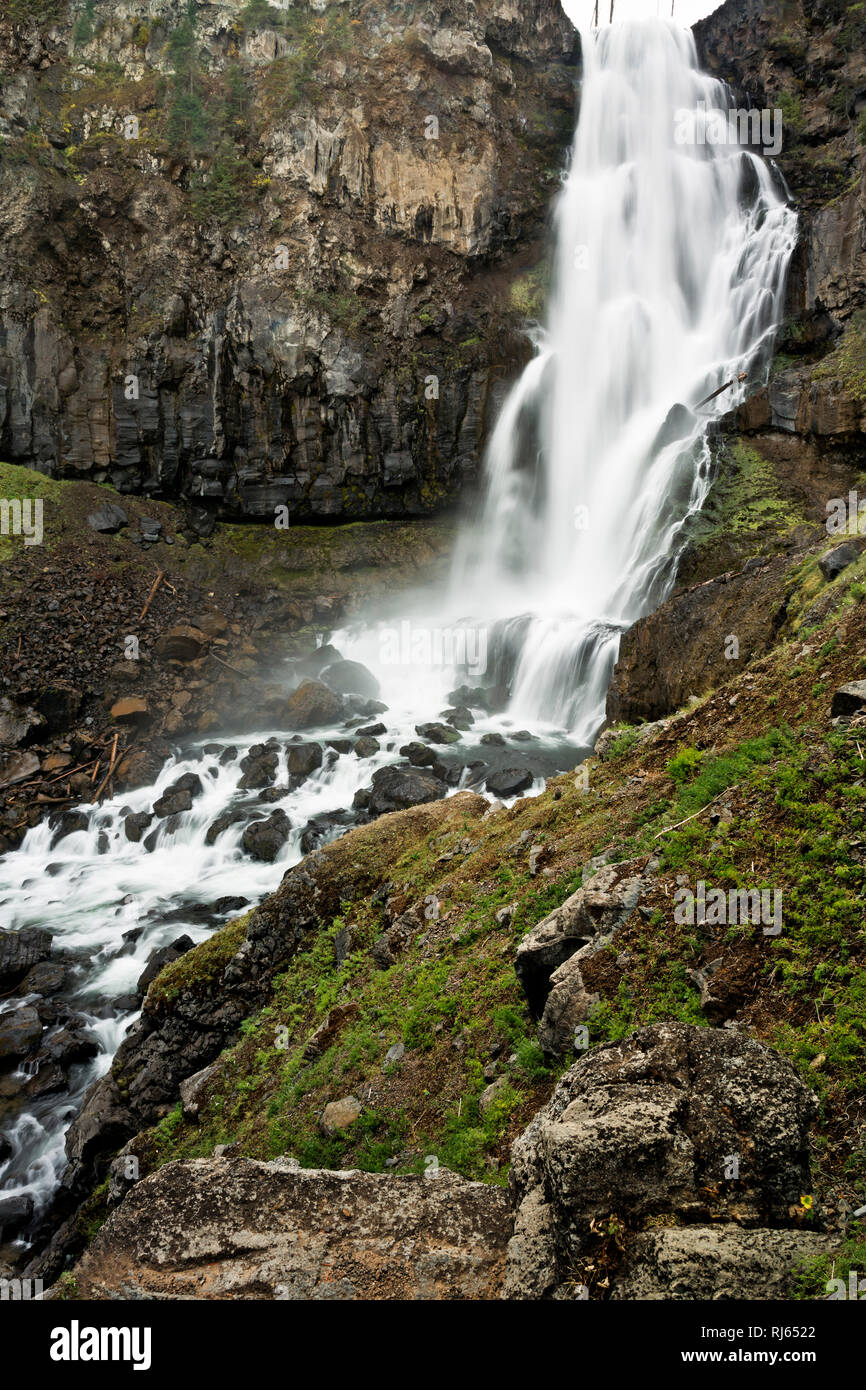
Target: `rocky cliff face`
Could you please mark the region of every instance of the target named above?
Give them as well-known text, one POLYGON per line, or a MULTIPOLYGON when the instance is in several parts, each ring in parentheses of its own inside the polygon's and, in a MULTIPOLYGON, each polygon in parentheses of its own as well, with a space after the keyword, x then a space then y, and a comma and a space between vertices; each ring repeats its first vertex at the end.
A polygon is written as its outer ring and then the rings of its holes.
MULTIPOLYGON (((866 227, 863 180, 866 154, 866 24, 857 7, 833 0, 730 1, 696 28, 701 63, 730 84, 740 105, 780 111, 784 141, 777 161, 801 216, 801 235, 789 282, 787 312, 768 389, 754 396, 730 423, 740 431, 753 434, 783 475, 795 472, 799 463, 806 474, 818 472, 830 457, 841 486, 847 471, 861 467, 864 420, 864 395, 860 361, 866 341, 860 313, 866 300, 866 227)), ((794 479, 801 500, 808 496, 803 477, 794 479)))
POLYGON ((279 504, 301 518, 428 513, 452 498, 476 469, 483 440, 507 380, 529 350, 520 330, 542 295, 545 218, 573 125, 576 35, 556 0, 415 6, 396 3, 187 3, 183 0, 82 0, 14 0, 0 27, 0 236, 0 456, 58 476, 84 476, 128 491, 201 498, 225 515, 272 517, 279 504))

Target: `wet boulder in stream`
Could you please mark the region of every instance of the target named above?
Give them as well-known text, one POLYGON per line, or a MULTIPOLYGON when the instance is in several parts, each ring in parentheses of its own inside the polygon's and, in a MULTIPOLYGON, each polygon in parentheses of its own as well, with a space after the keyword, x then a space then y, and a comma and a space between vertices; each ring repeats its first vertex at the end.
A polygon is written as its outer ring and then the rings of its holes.
POLYGON ((460 732, 446 724, 431 722, 415 726, 415 730, 419 737, 433 743, 442 745, 459 742, 460 732))
POLYGON ((52 1062, 65 1069, 77 1063, 89 1060, 96 1056, 100 1050, 98 1042, 92 1034, 75 1028, 63 1028, 46 1042, 45 1052, 52 1062))
POLYGON ((285 721, 286 727, 299 730, 320 725, 332 724, 344 714, 343 702, 339 695, 320 681, 306 679, 288 698, 285 708, 285 721))
POLYGON ((532 786, 533 776, 530 770, 526 768, 507 768, 493 772, 486 780, 486 790, 493 795, 505 799, 518 795, 532 786))
POLYGON ((306 743, 290 744, 287 749, 288 769, 291 776, 301 779, 308 777, 322 765, 323 757, 322 747, 317 743, 306 743))
POLYGON ((7 1240, 11 1238, 28 1224, 34 1214, 34 1199, 27 1193, 5 1193, 0 1195, 0 1239, 7 1240))
POLYGON ((413 741, 399 749, 401 756, 406 758, 412 766, 423 767, 432 766, 437 760, 436 752, 421 742, 413 741))
POLYGON ((51 849, 61 840, 71 834, 87 830, 89 822, 88 816, 85 812, 74 810, 66 810, 53 814, 49 819, 49 824, 54 831, 51 842, 51 849))
POLYGON ((310 818, 301 836, 301 850, 304 855, 309 853, 330 838, 334 838, 351 819, 349 812, 341 810, 329 812, 323 812, 310 818))
POLYGON ((66 967, 60 963, 49 961, 45 961, 31 967, 17 988, 20 995, 35 994, 43 996, 57 993, 64 985, 67 973, 66 967))
POLYGON ((304 679, 317 679, 324 669, 343 660, 342 655, 335 647, 329 644, 324 644, 300 660, 295 670, 297 674, 304 679))
POLYGON ((238 822, 247 820, 250 814, 249 808, 241 807, 230 807, 221 812, 209 826, 205 836, 205 842, 208 846, 213 845, 219 836, 238 822))
POLYGON ((264 820, 254 822, 247 827, 242 837, 243 848, 252 858, 268 863, 273 862, 288 838, 291 828, 291 822, 283 810, 276 810, 264 820))
POLYGON ((12 1062, 25 1056, 40 1040, 43 1026, 36 1008, 28 1005, 0 1015, 0 1066, 7 1066, 12 1062))
POLYGON ((200 779, 196 773, 186 773, 168 787, 161 797, 154 803, 153 812, 159 819, 189 811, 192 807, 193 798, 201 795, 204 789, 200 779))
POLYGON ((141 841, 142 836, 153 820, 153 813, 147 812, 129 813, 124 819, 124 832, 126 837, 130 842, 137 843, 141 841))
POLYGON ((428 771, 409 766, 393 765, 378 770, 373 776, 367 809, 375 816, 440 799, 446 795, 448 788, 446 782, 428 771))
POLYGON ((279 757, 278 749, 272 745, 253 745, 240 763, 243 774, 238 784, 239 789, 250 790, 257 790, 271 785, 275 779, 279 757))

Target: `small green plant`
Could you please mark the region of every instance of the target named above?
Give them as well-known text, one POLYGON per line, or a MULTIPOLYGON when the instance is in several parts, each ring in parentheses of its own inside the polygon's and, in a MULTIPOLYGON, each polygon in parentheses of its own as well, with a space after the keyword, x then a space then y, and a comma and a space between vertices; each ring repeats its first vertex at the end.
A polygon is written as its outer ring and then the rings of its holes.
POLYGON ((667 772, 674 782, 681 784, 691 780, 694 773, 700 766, 706 757, 705 753, 694 748, 686 748, 679 751, 667 764, 667 772))
POLYGON ((607 756, 613 759, 623 756, 638 742, 638 733, 636 728, 626 726, 610 746, 607 756))
POLYGON ((802 1261, 795 1271, 791 1296, 794 1300, 811 1300, 848 1299, 854 1289, 853 1296, 858 1299, 862 1297, 858 1289, 859 1281, 866 1277, 866 1238, 860 1233, 840 1242, 839 1250, 802 1261))

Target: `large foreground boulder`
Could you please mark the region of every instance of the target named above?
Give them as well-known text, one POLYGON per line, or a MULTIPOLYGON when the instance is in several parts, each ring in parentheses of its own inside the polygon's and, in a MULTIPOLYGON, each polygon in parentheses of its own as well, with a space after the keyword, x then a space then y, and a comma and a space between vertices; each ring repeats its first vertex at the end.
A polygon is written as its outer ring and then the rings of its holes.
MULTIPOLYGON (((774 1296, 756 1291, 755 1261, 744 1261, 742 1281, 737 1282, 734 1249, 738 1228, 794 1227, 800 1215, 799 1196, 809 1192, 808 1129, 818 1103, 787 1061, 759 1042, 734 1032, 664 1022, 641 1030, 621 1042, 594 1048, 563 1076, 548 1104, 538 1112, 513 1147, 509 1180, 515 1209, 515 1232, 510 1244, 504 1296, 512 1298, 562 1297, 577 1280, 592 1289, 602 1269, 607 1279, 612 1256, 604 1234, 619 1229, 626 1267, 624 1288, 660 1287, 663 1264, 687 1266, 689 1247, 696 1259, 695 1288, 713 1291, 680 1296, 774 1296), (712 1224, 730 1238, 715 1274, 709 1245, 670 1235, 636 1244, 641 1227, 712 1224)), ((792 1231, 785 1251, 808 1254, 811 1247, 799 1246, 792 1231)))
POLYGON ((170 1163, 136 1185, 100 1231, 74 1272, 80 1299, 113 1300, 117 1298, 339 1300, 491 1299, 500 1292, 511 1222, 507 1194, 495 1186, 471 1182, 443 1170, 430 1178, 300 1169, 295 1160, 204 1159, 170 1163))

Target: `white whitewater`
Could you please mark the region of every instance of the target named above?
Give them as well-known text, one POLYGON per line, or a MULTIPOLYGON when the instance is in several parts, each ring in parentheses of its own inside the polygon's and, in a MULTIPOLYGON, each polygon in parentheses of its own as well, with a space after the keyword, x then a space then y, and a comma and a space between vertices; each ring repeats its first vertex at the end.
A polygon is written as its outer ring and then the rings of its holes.
MULTIPOLYGON (((256 864, 242 852, 240 824, 207 843, 207 828, 226 805, 257 799, 239 792, 240 762, 250 745, 287 732, 271 728, 237 740, 239 757, 226 765, 203 743, 179 752, 155 784, 87 810, 88 827, 57 842, 47 823, 29 832, 20 852, 0 857, 0 927, 49 926, 72 975, 69 997, 100 1040, 104 1053, 75 1072, 69 1092, 39 1098, 6 1129, 12 1154, 0 1163, 0 1192, 27 1192, 41 1211, 51 1199, 64 1165, 64 1133, 87 1085, 106 1069, 136 1011, 126 1000, 151 951, 184 933, 201 940, 214 926, 196 910, 230 894, 260 900, 302 856, 301 834, 310 817, 344 809, 376 769, 398 760, 418 721, 436 719, 455 676, 474 685, 509 677, 512 698, 506 714, 478 719, 456 752, 491 757, 477 742, 484 730, 511 734, 524 723, 537 733, 535 758, 553 732, 561 737, 547 769, 572 767, 603 722, 605 694, 623 630, 662 600, 673 581, 684 520, 703 503, 710 481, 706 426, 744 395, 745 386, 727 392, 698 414, 695 404, 742 371, 754 385, 769 357, 796 226, 777 181, 763 161, 735 147, 676 145, 675 112, 728 106, 725 89, 698 71, 691 34, 663 21, 616 25, 584 40, 584 75, 580 118, 568 177, 556 209, 556 262, 550 313, 535 356, 508 398, 489 448, 482 513, 462 534, 448 595, 417 602, 413 618, 407 599, 395 596, 391 635, 409 621, 413 640, 473 628, 486 637, 487 670, 452 671, 404 654, 388 658, 381 626, 332 637, 339 649, 373 668, 381 680, 388 732, 373 759, 332 752, 305 784, 289 789, 283 749, 277 780, 294 830, 273 864, 256 864), (189 770, 200 774, 205 792, 174 825, 160 824, 153 848, 126 840, 123 814, 147 810, 166 787, 189 770)), ((308 733, 317 741, 346 735, 342 727, 308 733)), ((3 999, 0 1010, 21 1006, 21 999, 3 999)))
POLYGON ((584 68, 580 113, 570 170, 555 212, 556 252, 549 318, 537 352, 503 410, 489 449, 482 514, 466 529, 457 556, 452 601, 480 621, 495 620, 491 638, 512 648, 510 713, 520 722, 562 725, 578 744, 591 744, 604 719, 604 702, 622 631, 662 601, 673 583, 684 520, 702 505, 711 482, 706 425, 744 398, 765 372, 780 315, 786 268, 796 240, 796 216, 787 205, 780 180, 762 159, 733 144, 677 144, 678 112, 729 109, 728 89, 698 70, 692 33, 666 21, 614 24, 583 38, 584 68), (719 386, 745 371, 748 380, 698 412, 693 408, 719 386))

